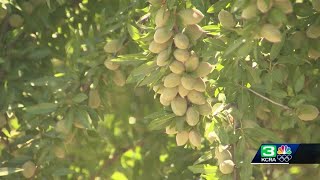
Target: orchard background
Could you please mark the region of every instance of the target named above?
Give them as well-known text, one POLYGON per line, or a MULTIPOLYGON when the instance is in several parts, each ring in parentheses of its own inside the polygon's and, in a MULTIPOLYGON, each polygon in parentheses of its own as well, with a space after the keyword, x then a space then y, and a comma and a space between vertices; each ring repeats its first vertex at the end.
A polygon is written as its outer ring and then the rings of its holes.
POLYGON ((261 179, 320 179, 319 165, 250 165, 251 161, 261 143, 320 143, 319 93, 320 89, 320 0, 148 0, 82 0, 1 0, 0 15, 0 169, 1 179, 109 179, 120 180, 167 179, 172 180, 185 179, 232 179, 236 180, 261 179))

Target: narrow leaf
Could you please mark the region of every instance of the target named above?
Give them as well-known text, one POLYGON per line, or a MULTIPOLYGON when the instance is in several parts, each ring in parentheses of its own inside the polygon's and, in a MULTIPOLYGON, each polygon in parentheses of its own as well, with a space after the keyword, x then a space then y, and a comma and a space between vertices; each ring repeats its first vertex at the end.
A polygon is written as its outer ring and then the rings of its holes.
POLYGON ((1 168, 0 169, 0 176, 6 176, 10 174, 15 173, 22 171, 24 170, 20 168, 13 168, 7 167, 3 167, 1 168))
POLYGON ((246 40, 242 38, 239 38, 236 40, 230 45, 228 47, 225 51, 224 54, 224 56, 226 56, 230 54, 236 50, 238 48, 244 43, 246 42, 246 40))
POLYGON ((305 81, 305 76, 303 75, 301 75, 297 80, 294 86, 294 89, 297 94, 299 92, 303 89, 305 81))
POLYGON ((153 120, 148 126, 148 129, 153 130, 159 130, 163 128, 168 125, 172 118, 176 116, 175 115, 174 113, 170 113, 172 114, 168 114, 153 120))
POLYGON ((212 152, 211 151, 207 151, 205 152, 204 152, 202 156, 198 158, 199 159, 195 161, 194 164, 195 165, 196 165, 211 159, 213 158, 212 152))
POLYGON ((139 53, 137 54, 133 54, 121 55, 116 58, 112 59, 111 60, 111 61, 116 62, 123 63, 130 62, 143 61, 148 60, 147 56, 145 54, 139 53))
POLYGON ((45 114, 55 111, 57 109, 58 105, 53 103, 42 103, 32 106, 26 107, 26 112, 32 114, 45 114))
POLYGON ((72 101, 76 103, 80 103, 87 99, 89 97, 87 95, 83 93, 80 93, 78 94, 72 98, 72 101))
POLYGON ((138 29, 132 25, 131 24, 127 24, 127 28, 129 33, 133 40, 137 40, 140 39, 140 35, 138 34, 140 34, 138 29))
POLYGON ((283 34, 282 39, 280 43, 274 43, 272 46, 270 53, 270 58, 272 61, 276 59, 280 53, 281 50, 284 44, 285 40, 285 32, 284 35, 283 34))

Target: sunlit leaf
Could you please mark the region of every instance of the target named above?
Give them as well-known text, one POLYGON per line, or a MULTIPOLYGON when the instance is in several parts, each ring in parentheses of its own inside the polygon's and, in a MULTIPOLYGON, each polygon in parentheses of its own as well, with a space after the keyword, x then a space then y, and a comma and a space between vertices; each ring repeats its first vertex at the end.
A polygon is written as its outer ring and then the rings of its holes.
POLYGON ((10 174, 15 173, 22 171, 24 170, 20 168, 3 167, 1 168, 0 169, 0 176, 6 176, 10 174))

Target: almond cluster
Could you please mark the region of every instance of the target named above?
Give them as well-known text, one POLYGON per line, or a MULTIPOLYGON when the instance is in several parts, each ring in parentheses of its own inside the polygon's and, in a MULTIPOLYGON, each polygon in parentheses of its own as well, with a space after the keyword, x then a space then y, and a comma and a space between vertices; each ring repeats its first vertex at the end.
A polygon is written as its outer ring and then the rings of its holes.
MULTIPOLYGON (((290 0, 251 0, 241 11, 240 17, 244 20, 251 22, 258 20, 254 18, 260 17, 264 20, 259 29, 258 33, 254 32, 255 34, 255 38, 262 38, 272 43, 280 43, 282 40, 282 34, 280 29, 286 24, 289 18, 295 17, 293 9, 294 5, 290 0)), ((311 23, 308 27, 304 30, 297 31, 289 35, 295 49, 300 49, 304 40, 307 39, 309 40, 310 44, 316 44, 320 37, 320 23, 316 21, 311 23)), ((221 10, 218 15, 221 26, 227 29, 231 29, 235 27, 237 23, 232 13, 225 10, 221 10)), ((307 56, 312 60, 316 60, 320 58, 320 53, 319 49, 313 46, 309 46, 307 53, 307 56)), ((312 6, 314 10, 314 14, 320 12, 320 0, 312 0, 312 6)), ((296 16, 299 18, 299 15, 296 16)))
MULTIPOLYGON (((104 64, 106 68, 114 72, 113 77, 113 81, 116 85, 121 87, 125 85, 125 83, 126 79, 124 73, 118 68, 120 68, 120 64, 116 63, 111 61, 112 57, 113 56, 107 56, 109 57, 105 60, 104 64)), ((118 39, 116 39, 109 41, 104 47, 104 51, 113 55, 114 55, 120 51, 123 46, 122 43, 122 41, 118 39)))
POLYGON ((149 51, 156 54, 155 63, 161 68, 168 68, 169 71, 158 85, 154 86, 153 90, 160 95, 160 103, 164 106, 169 106, 175 115, 184 119, 188 127, 183 130, 178 132, 174 122, 166 128, 166 134, 176 134, 176 141, 178 146, 183 146, 189 141, 192 146, 197 147, 201 146, 201 137, 199 133, 196 129, 196 125, 200 122, 201 116, 206 116, 211 114, 212 108, 205 95, 206 87, 206 76, 213 70, 213 66, 209 63, 203 60, 192 50, 192 46, 200 39, 204 32, 198 24, 205 16, 200 11, 194 8, 180 10, 179 12, 170 11, 164 3, 157 2, 149 2, 158 9, 155 15, 155 19, 156 29, 152 41, 149 46, 149 51), (181 22, 178 26, 177 22, 181 22))

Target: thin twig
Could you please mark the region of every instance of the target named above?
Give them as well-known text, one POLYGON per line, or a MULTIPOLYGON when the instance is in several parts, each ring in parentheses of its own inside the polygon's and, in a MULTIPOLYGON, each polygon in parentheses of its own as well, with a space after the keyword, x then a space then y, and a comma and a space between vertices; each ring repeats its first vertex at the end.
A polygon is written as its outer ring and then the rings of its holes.
POLYGON ((290 110, 290 107, 287 106, 274 101, 268 98, 253 90, 249 88, 243 87, 244 86, 238 85, 241 86, 243 88, 244 88, 258 96, 264 99, 265 100, 269 101, 271 103, 281 107, 287 110, 290 110))

